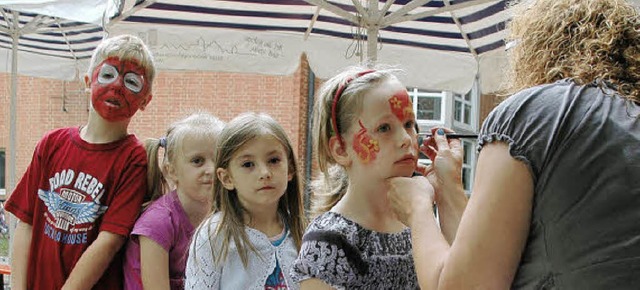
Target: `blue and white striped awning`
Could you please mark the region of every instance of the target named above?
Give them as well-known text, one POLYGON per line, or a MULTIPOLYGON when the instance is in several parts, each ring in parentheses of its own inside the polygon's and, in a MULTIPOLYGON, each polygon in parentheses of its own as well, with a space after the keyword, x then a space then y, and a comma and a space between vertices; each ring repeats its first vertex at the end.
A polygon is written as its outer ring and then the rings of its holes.
POLYGON ((18 74, 64 79, 73 79, 84 74, 84 70, 93 50, 102 39, 104 34, 102 27, 98 25, 69 20, 37 14, 21 12, 0 8, 0 56, 3 64, 2 71, 11 72, 11 58, 13 45, 17 45, 18 55, 17 70, 18 74), (17 43, 13 39, 13 34, 17 34, 17 43))
POLYGON ((93 50, 106 34, 102 28, 107 21, 122 9, 123 2, 110 0, 0 0, 0 71, 12 72, 12 50, 15 46, 18 54, 16 68, 18 74, 63 79, 71 79, 82 76, 93 50))
POLYGON ((505 23, 508 19, 505 0, 398 0, 394 1, 348 0, 282 0, 272 1, 250 0, 216 1, 196 0, 140 0, 129 3, 130 9, 112 21, 108 29, 111 34, 134 33, 146 38, 163 69, 180 69, 213 70, 275 74, 290 74, 298 67, 300 55, 306 53, 312 68, 319 77, 328 77, 343 67, 370 59, 385 64, 398 65, 408 72, 404 83, 413 86, 462 92, 469 90, 474 78, 479 74, 483 92, 495 90, 500 78, 498 73, 504 64, 505 23))

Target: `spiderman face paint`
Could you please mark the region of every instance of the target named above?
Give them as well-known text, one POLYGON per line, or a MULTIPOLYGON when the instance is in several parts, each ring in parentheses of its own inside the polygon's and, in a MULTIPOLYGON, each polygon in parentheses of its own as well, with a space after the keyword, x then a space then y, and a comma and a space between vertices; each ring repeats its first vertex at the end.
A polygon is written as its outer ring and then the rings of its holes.
POLYGON ((150 89, 145 76, 145 70, 136 61, 130 60, 121 61, 116 57, 112 57, 105 60, 94 69, 91 81, 92 105, 96 112, 107 121, 114 122, 130 119, 140 108, 146 105, 148 94, 150 89))
POLYGON ((361 161, 365 164, 376 159, 376 155, 380 150, 379 146, 378 141, 371 138, 366 129, 362 123, 362 121, 359 121, 359 125, 361 129, 355 134, 352 148, 357 154, 361 161))

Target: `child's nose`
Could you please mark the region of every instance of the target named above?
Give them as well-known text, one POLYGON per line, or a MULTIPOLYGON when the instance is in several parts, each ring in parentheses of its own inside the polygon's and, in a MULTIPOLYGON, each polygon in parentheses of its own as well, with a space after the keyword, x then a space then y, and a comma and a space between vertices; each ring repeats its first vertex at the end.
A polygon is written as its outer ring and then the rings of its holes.
POLYGON ((204 166, 205 172, 205 173, 209 174, 213 174, 213 173, 215 170, 215 165, 213 161, 214 160, 210 160, 206 161, 206 162, 204 166))
POLYGON ((414 137, 410 133, 408 130, 401 130, 401 148, 403 148, 411 146, 412 141, 414 137))
POLYGON ((268 166, 264 165, 261 165, 259 170, 260 174, 260 179, 270 179, 271 177, 271 171, 268 166))

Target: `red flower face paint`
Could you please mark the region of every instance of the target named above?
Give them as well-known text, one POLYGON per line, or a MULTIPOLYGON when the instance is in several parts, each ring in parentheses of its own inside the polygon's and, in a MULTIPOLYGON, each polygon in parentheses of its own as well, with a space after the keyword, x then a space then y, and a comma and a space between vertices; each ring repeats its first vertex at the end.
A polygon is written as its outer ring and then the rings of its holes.
POLYGON ((109 57, 94 69, 91 81, 92 105, 96 112, 104 119, 111 122, 122 121, 131 118, 143 104, 149 92, 149 86, 146 81, 144 68, 139 65, 135 60, 128 60, 122 61, 116 57, 109 57))
POLYGON ((403 121, 408 118, 412 118, 413 113, 413 106, 406 90, 395 93, 389 100, 389 102, 392 113, 400 120, 403 121))
POLYGON ((353 149, 358 155, 358 156, 363 162, 365 164, 376 159, 376 153, 380 151, 378 141, 371 138, 366 129, 362 123, 359 119, 359 124, 361 128, 354 136, 353 149))

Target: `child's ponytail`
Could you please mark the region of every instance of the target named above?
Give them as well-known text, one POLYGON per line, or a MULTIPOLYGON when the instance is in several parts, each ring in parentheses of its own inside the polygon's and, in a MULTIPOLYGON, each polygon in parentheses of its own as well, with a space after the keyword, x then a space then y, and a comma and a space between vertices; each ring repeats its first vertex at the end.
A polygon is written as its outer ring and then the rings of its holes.
POLYGON ((165 178, 159 159, 158 152, 160 147, 166 148, 166 137, 159 138, 161 139, 150 138, 146 140, 144 145, 147 155, 148 164, 147 173, 147 193, 145 197, 143 207, 146 207, 151 202, 157 199, 165 193, 170 188, 165 178))

